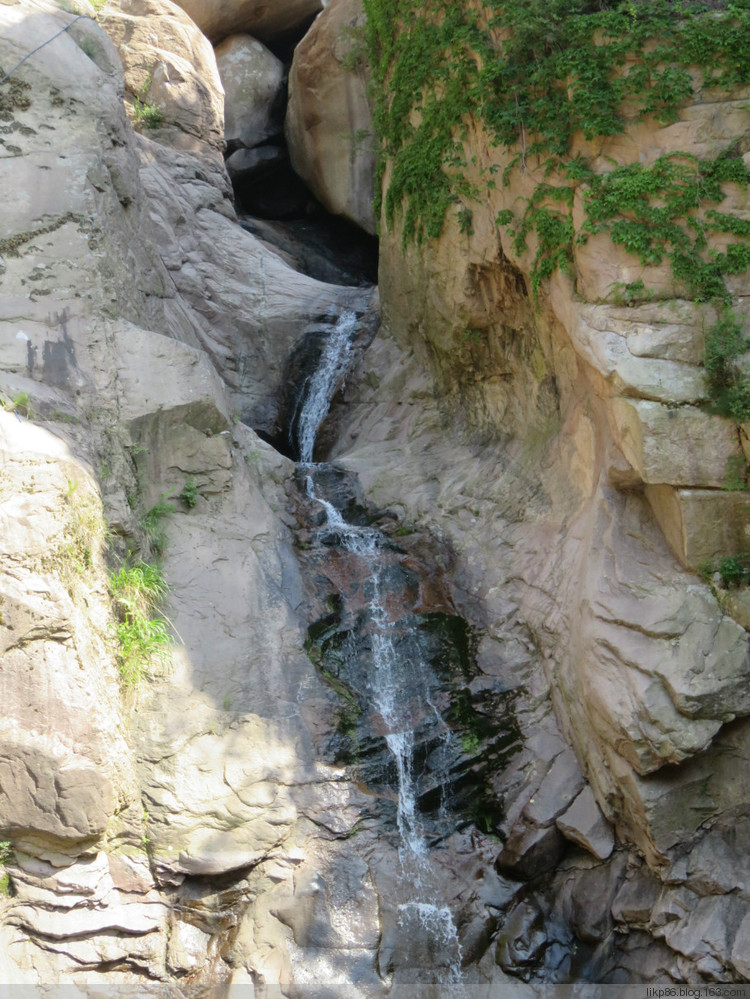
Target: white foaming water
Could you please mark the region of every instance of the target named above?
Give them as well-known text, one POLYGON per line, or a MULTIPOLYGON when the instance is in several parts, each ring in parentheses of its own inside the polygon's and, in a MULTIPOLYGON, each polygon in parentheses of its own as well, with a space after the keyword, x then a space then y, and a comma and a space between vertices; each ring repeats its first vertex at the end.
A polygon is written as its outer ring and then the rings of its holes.
POLYGON ((330 335, 325 342, 317 368, 308 382, 301 406, 298 424, 298 439, 299 455, 301 463, 312 463, 316 436, 321 423, 327 414, 331 401, 342 376, 346 373, 350 360, 352 334, 356 330, 357 318, 355 313, 345 309, 340 315, 330 335))
POLYGON ((451 912, 447 906, 439 906, 429 902, 419 901, 404 903, 398 906, 399 916, 399 924, 408 934, 424 930, 430 938, 432 949, 441 961, 445 961, 447 973, 447 984, 460 984, 462 980, 461 966, 462 958, 462 950, 451 912))

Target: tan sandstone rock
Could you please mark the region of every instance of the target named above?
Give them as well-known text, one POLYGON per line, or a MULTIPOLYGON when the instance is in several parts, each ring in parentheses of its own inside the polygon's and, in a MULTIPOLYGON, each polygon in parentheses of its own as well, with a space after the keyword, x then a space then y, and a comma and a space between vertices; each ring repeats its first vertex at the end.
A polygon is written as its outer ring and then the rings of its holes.
POLYGON ((224 136, 222 88, 212 47, 187 15, 172 0, 111 0, 102 11, 101 22, 118 49, 125 72, 125 85, 136 125, 144 121, 139 110, 148 105, 158 108, 162 118, 154 132, 158 132, 158 141, 205 156, 215 170, 220 170, 224 136))
POLYGON ((352 220, 369 233, 376 233, 376 223, 372 210, 374 187, 375 158, 371 111, 367 93, 368 70, 364 62, 364 15, 360 0, 333 0, 296 49, 290 75, 290 91, 286 125, 286 134, 293 167, 328 210, 352 220))
POLYGON ((213 43, 218 43, 229 35, 240 32, 252 34, 266 43, 302 27, 324 8, 321 0, 280 0, 272 5, 260 0, 179 0, 179 4, 213 43))

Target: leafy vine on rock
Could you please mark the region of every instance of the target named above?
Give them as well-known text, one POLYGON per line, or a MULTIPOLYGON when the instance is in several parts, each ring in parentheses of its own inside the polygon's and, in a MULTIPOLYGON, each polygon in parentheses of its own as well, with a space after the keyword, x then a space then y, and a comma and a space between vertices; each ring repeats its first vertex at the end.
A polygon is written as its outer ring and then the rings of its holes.
MULTIPOLYGON (((679 293, 721 305, 719 324, 707 333, 706 366, 715 411, 741 421, 750 414, 750 384, 734 364, 747 345, 733 317, 724 276, 744 272, 750 264, 750 220, 719 210, 732 184, 746 191, 750 176, 738 149, 732 144, 711 160, 680 153, 662 156, 649 166, 635 162, 596 172, 584 157, 573 154, 574 139, 591 141, 616 135, 647 117, 665 125, 678 119, 680 109, 700 88, 726 90, 750 83, 750 0, 490 0, 445 4, 443 0, 364 0, 367 17, 367 45, 376 83, 375 122, 381 141, 377 210, 389 226, 399 219, 404 244, 439 237, 449 210, 455 209, 462 232, 470 229, 470 204, 483 194, 469 178, 464 146, 472 121, 478 121, 494 144, 505 148, 509 161, 501 181, 508 186, 514 171, 532 165, 545 177, 519 212, 504 208, 495 221, 506 229, 517 254, 527 249, 528 236, 535 235, 531 279, 534 297, 554 270, 571 268, 576 245, 601 232, 646 266, 669 262, 679 293), (573 208, 577 191, 581 191, 582 222, 576 227, 573 208)), ((649 297, 649 288, 627 285, 630 293, 649 297)), ((491 167, 484 187, 496 187, 491 167)))

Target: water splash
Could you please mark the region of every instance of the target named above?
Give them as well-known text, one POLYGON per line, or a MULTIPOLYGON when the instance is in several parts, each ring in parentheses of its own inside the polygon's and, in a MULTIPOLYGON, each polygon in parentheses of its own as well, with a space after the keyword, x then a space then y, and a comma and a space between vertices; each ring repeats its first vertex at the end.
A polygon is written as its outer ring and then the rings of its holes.
POLYGON ((317 368, 307 380, 299 399, 296 441, 300 462, 307 464, 312 463, 315 440, 321 424, 328 412, 332 398, 346 373, 351 362, 351 348, 358 322, 356 314, 350 310, 343 310, 325 341, 317 368))
POLYGON ((451 911, 447 906, 439 906, 430 902, 417 901, 400 904, 398 908, 399 916, 399 925, 405 933, 413 937, 426 934, 430 941, 430 947, 436 964, 441 964, 446 970, 444 984, 460 984, 462 980, 461 966, 463 954, 451 911))

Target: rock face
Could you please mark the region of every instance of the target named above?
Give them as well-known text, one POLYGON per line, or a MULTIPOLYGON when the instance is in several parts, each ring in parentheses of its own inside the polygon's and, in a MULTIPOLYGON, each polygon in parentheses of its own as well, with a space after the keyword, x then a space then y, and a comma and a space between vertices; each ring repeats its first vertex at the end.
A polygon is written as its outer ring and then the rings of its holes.
POLYGON ((294 168, 326 208, 355 222, 368 233, 374 234, 377 228, 372 208, 374 192, 375 158, 372 116, 367 94, 368 72, 364 50, 364 16, 361 0, 333 0, 295 50, 289 81, 289 104, 286 122, 286 135, 294 168))
MULTIPOLYGON (((363 493, 336 470, 324 470, 349 518, 382 524, 392 569, 384 576, 383 616, 405 603, 409 620, 463 621, 461 673, 449 696, 437 682, 427 702, 405 697, 425 733, 440 714, 456 749, 447 785, 474 810, 457 832, 440 787, 422 781, 424 811, 442 816, 430 863, 404 877, 396 795, 383 760, 384 716, 354 717, 352 703, 368 689, 368 671, 351 655, 352 675, 340 669, 355 635, 372 648, 378 633, 360 612, 377 584, 356 577, 330 536, 330 510, 303 487, 293 465, 254 432, 278 441, 289 415, 287 376, 307 343, 349 310, 374 321, 373 290, 316 280, 294 270, 294 242, 278 253, 237 223, 222 162, 222 94, 210 46, 169 0, 112 0, 97 24, 72 18, 52 0, 0 3, 0 62, 3 72, 43 44, 0 88, 0 179, 13 196, 0 204, 0 461, 0 692, 0 977, 4 982, 196 985, 340 986, 350 995, 376 995, 456 976, 460 955, 472 982, 736 982, 747 978, 750 831, 746 774, 750 751, 747 601, 686 571, 745 532, 743 495, 720 489, 747 442, 720 418, 703 412, 702 333, 713 307, 681 300, 626 307, 587 300, 621 263, 580 248, 578 295, 566 277, 545 285, 537 310, 527 294, 529 261, 497 238, 496 211, 522 187, 493 192, 467 232, 453 219, 441 239, 403 250, 400 231, 386 233, 382 268, 386 326, 340 391, 324 437, 344 467, 359 472, 363 493), (109 571, 159 554, 169 591, 165 608, 175 645, 137 690, 121 690, 109 571), (138 103, 157 101, 166 118, 152 131, 138 117, 138 103), (343 591, 353 602, 335 630, 343 591), (329 655, 324 673, 310 659, 329 655)), ((316 5, 195 4, 211 37, 242 30, 275 37, 315 14, 316 5)), ((667 148, 686 130, 710 145, 712 130, 734 127, 741 111, 719 103, 686 108, 680 129, 632 136, 636 148, 667 148)), ((328 30, 327 52, 350 51, 353 9, 335 1, 313 29, 311 50, 328 30)), ((467 134, 479 182, 500 155, 472 124, 467 134)), ((424 647, 436 663, 452 643, 434 626, 424 647)), ((428 773, 445 746, 420 742, 428 773)))
POLYGON ((301 28, 323 9, 324 3, 320 0, 281 0, 270 5, 262 0, 180 0, 179 6, 189 15, 207 37, 215 44, 232 34, 240 32, 248 33, 267 43, 301 28))
POLYGON ((197 969, 207 982, 232 977, 216 946, 217 925, 254 890, 242 876, 251 867, 262 880, 265 862, 287 883, 316 821, 338 822, 343 835, 359 814, 340 802, 341 769, 315 761, 314 735, 331 711, 331 699, 303 650, 302 589, 283 512, 291 466, 237 421, 244 410, 272 423, 285 359, 314 318, 372 298, 369 291, 326 284, 299 275, 236 223, 219 154, 222 98, 210 48, 173 5, 110 5, 102 22, 112 30, 129 75, 156 59, 181 75, 179 105, 195 112, 175 127, 134 133, 124 112, 125 84, 116 49, 101 27, 84 20, 60 34, 72 16, 45 2, 0 6, 0 61, 5 69, 52 36, 41 57, 28 60, 0 96, 3 183, 18 194, 2 207, 2 317, 0 437, 4 472, 0 502, 3 578, 0 600, 4 710, 0 743, 3 981, 59 983, 84 965, 89 982, 135 982, 145 972, 162 981, 197 969), (106 525, 113 560, 130 550, 149 558, 148 512, 171 496, 174 509, 165 526, 164 574, 171 585, 168 614, 180 634, 171 661, 136 693, 120 695, 104 545, 106 525), (215 896, 204 875, 229 872, 234 880, 229 894, 215 896), (192 914, 186 924, 165 896, 177 891, 192 914), (194 492, 191 508, 175 498, 188 482, 194 492), (179 69, 191 49, 199 65, 179 69), (269 355, 256 336, 267 332, 269 355))
MULTIPOLYGON (((738 427, 700 407, 707 394, 702 372, 703 330, 716 319, 712 306, 673 297, 679 289, 653 275, 661 300, 628 307, 604 302, 608 283, 640 277, 621 249, 610 254, 602 240, 577 249, 573 276, 553 276, 533 304, 530 296, 533 249, 522 255, 494 224, 498 211, 531 194, 533 168, 514 174, 509 188, 490 189, 473 214, 471 232, 450 216, 442 237, 403 249, 399 223, 381 234, 381 291, 385 326, 394 340, 368 352, 359 388, 347 398, 351 419, 336 455, 362 478, 365 492, 381 505, 399 504, 406 522, 433 525, 452 542, 467 603, 478 601, 498 637, 508 643, 514 623, 528 626, 546 675, 555 712, 607 819, 665 880, 656 908, 643 916, 643 925, 672 949, 671 965, 695 980, 742 981, 742 969, 730 952, 745 902, 735 912, 716 879, 693 880, 682 860, 686 842, 703 843, 714 877, 733 863, 709 831, 737 821, 739 837, 747 835, 747 790, 728 777, 728 753, 735 751, 737 766, 746 767, 748 638, 740 606, 721 599, 689 569, 747 545, 747 503, 723 488, 733 467, 744 466, 738 427), (438 401, 431 400, 423 369, 430 369, 438 401)), ((734 106, 731 94, 720 108, 689 104, 672 127, 640 126, 600 151, 622 162, 684 148, 685 129, 701 121, 701 154, 717 153, 734 106)), ((527 810, 505 819, 508 838, 497 864, 528 876, 552 868, 561 854, 560 841, 527 810)), ((611 849, 606 827, 571 801, 553 818, 557 830, 601 858, 611 849)), ((477 125, 469 124, 464 149, 470 181, 486 189, 485 178, 508 164, 477 125)), ((530 911, 518 915, 528 940, 535 939, 540 914, 530 911)), ((497 957, 507 969, 507 948, 497 957)))
POLYGON ((220 171, 220 155, 223 149, 223 102, 215 55, 210 44, 180 7, 169 0, 116 0, 107 4, 102 17, 107 33, 117 47, 125 70, 125 86, 136 125, 148 131, 159 130, 159 142, 201 156, 214 171, 220 171), (148 108, 155 108, 157 113, 149 118, 148 108))

